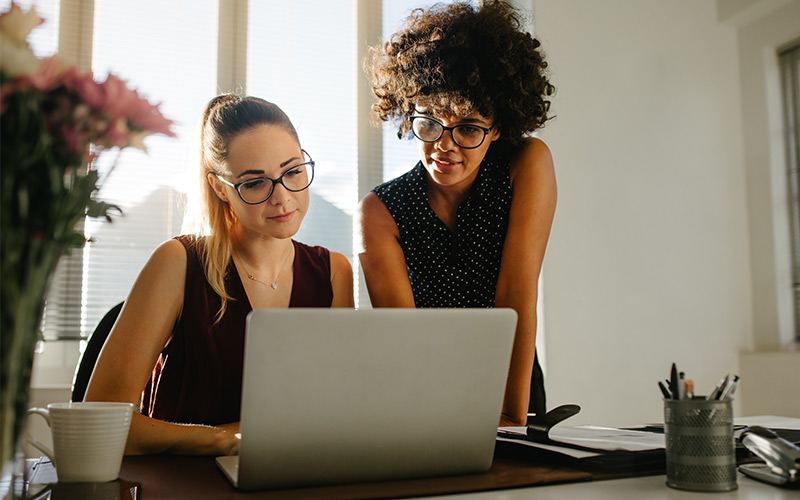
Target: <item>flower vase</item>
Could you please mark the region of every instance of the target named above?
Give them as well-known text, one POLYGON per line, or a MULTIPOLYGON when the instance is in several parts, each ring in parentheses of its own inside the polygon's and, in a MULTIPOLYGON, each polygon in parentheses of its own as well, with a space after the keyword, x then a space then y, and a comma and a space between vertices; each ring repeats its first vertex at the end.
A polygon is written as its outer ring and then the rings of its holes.
POLYGON ((6 500, 28 499, 29 485, 28 468, 24 453, 19 450, 15 455, 13 460, 6 462, 0 477, 0 499, 6 500))
POLYGON ((38 59, 26 40, 31 30, 43 22, 33 8, 25 12, 12 1, 10 9, 0 15, 0 169, 0 349, 0 459, 3 473, 15 456, 25 424, 33 358, 50 278, 62 253, 84 245, 86 240, 79 222, 88 217, 111 219, 111 213, 121 213, 118 207, 94 199, 99 188, 98 172, 90 166, 104 150, 134 147, 145 150, 144 138, 155 133, 176 137, 170 129, 172 122, 163 117, 157 107, 144 100, 120 78, 109 74, 104 83, 95 82, 92 72, 66 63, 57 56, 38 59))
POLYGON ((0 439, 1 458, 4 472, 8 463, 13 463, 14 458, 21 445, 21 437, 25 427, 30 390, 31 373, 36 343, 40 337, 40 327, 49 281, 57 263, 61 248, 54 242, 36 238, 19 240, 12 230, 7 233, 3 226, 2 257, 2 307, 0 311, 0 331, 2 335, 2 362, 0 369, 2 380, 0 387, 0 424, 2 429, 0 439))

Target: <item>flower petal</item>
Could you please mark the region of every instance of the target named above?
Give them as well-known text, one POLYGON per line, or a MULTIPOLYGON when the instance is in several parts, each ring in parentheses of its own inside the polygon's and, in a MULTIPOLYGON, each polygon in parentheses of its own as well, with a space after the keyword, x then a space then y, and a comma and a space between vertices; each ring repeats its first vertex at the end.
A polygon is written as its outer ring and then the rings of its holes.
POLYGON ((0 30, 13 42, 20 45, 26 44, 26 39, 33 28, 45 22, 36 12, 35 7, 31 7, 29 11, 24 13, 20 7, 12 1, 10 10, 0 15, 0 30))

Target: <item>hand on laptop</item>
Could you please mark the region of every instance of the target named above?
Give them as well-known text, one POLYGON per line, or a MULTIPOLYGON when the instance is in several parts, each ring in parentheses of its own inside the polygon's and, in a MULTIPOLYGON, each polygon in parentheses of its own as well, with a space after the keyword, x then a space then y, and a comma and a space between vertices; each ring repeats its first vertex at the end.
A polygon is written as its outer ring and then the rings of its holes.
POLYGON ((241 433, 239 432, 240 422, 235 422, 233 423, 217 426, 217 428, 221 429, 225 432, 219 434, 221 455, 237 455, 238 453, 239 444, 241 437, 241 433))

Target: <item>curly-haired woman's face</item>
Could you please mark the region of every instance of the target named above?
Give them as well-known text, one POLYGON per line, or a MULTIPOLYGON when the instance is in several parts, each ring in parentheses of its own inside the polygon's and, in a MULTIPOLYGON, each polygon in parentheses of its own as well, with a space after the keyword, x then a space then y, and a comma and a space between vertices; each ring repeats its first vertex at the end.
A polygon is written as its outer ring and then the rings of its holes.
POLYGON ((452 127, 465 126, 460 131, 443 130, 440 138, 434 142, 426 142, 416 137, 419 154, 431 180, 442 186, 468 186, 475 180, 481 163, 486 154, 491 143, 500 137, 499 129, 495 127, 492 119, 485 117, 476 111, 464 116, 445 116, 432 114, 425 107, 418 107, 414 116, 422 116, 431 118, 445 127, 452 127), (474 134, 477 129, 478 134, 485 133, 477 128, 490 129, 479 146, 471 149, 461 147, 456 141, 461 137, 460 142, 465 145, 463 135, 458 134, 462 130, 469 134, 474 134), (455 141, 452 133, 456 133, 455 141))

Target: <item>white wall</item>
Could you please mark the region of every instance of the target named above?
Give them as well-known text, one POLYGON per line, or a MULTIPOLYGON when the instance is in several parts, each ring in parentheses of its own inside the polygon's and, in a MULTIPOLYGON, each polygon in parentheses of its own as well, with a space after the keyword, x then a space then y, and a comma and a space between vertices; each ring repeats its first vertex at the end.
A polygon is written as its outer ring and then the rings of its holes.
POLYGON ((749 222, 750 255, 753 280, 753 316, 752 349, 740 354, 740 371, 742 378, 742 414, 767 414, 800 416, 800 343, 792 343, 795 329, 788 213, 789 197, 787 188, 785 135, 778 66, 775 52, 788 42, 800 40, 800 0, 716 0, 721 21, 737 27, 742 101, 746 180, 749 222))
POLYGON ((559 203, 544 266, 548 407, 575 402, 584 410, 570 422, 612 425, 663 421, 661 397, 656 382, 665 378, 673 361, 694 380, 699 392, 706 392, 725 374, 739 371, 738 353, 752 345, 752 288, 742 124, 737 27, 718 22, 715 0, 535 0, 535 31, 549 57, 557 93, 552 109, 557 116, 540 134, 553 150, 559 185, 559 203))
MULTIPOLYGON (((750 22, 738 22, 739 16, 729 15, 720 8, 721 19, 738 27, 738 43, 742 89, 743 131, 750 234, 751 260, 754 279, 754 338, 753 347, 760 350, 776 349, 788 343, 794 335, 792 280, 788 211, 788 192, 786 178, 787 161, 785 153, 785 136, 779 70, 776 54, 777 48, 800 37, 800 1, 796 0, 750 22)), ((773 3, 779 0, 748 0, 753 4, 773 3)), ((724 0, 717 0, 720 6, 727 4, 724 0)))

